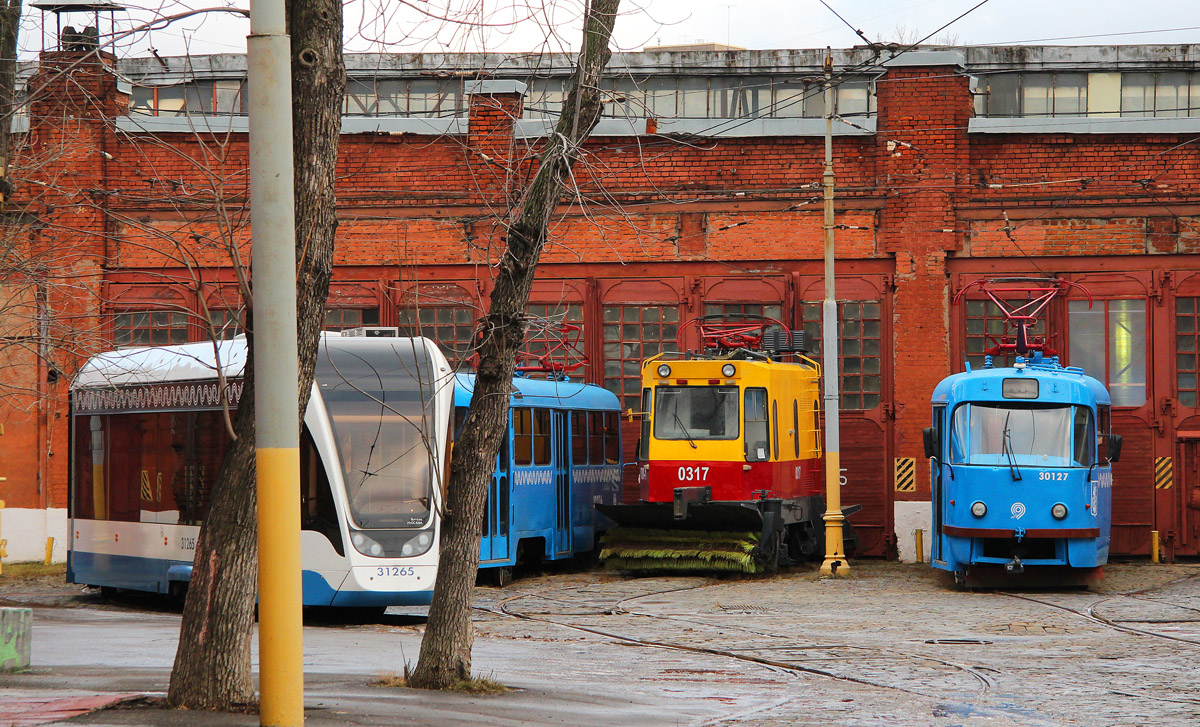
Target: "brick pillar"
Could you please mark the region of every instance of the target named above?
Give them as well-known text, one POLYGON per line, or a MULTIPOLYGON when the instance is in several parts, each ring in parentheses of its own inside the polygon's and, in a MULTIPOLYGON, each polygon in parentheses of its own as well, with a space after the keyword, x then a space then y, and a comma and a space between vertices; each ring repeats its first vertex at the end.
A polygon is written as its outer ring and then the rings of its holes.
MULTIPOLYGON (((896 267, 894 305, 895 402, 897 407, 896 456, 923 459, 921 430, 928 425, 931 394, 936 384, 949 373, 949 295, 946 268, 946 253, 961 249, 964 233, 956 229, 957 186, 969 180, 969 153, 966 127, 973 108, 967 76, 961 75, 963 59, 958 52, 912 52, 885 63, 887 74, 877 82, 878 132, 875 139, 878 182, 886 196, 878 237, 881 250, 894 255, 896 267)), ((894 494, 897 500, 929 500, 928 469, 919 468, 918 492, 894 494)))
POLYGON ((21 450, 35 457, 41 505, 50 508, 66 508, 68 447, 66 394, 70 376, 86 356, 109 347, 102 328, 101 274, 107 262, 107 167, 117 145, 110 131, 111 118, 128 112, 129 98, 110 69, 116 66, 116 58, 108 53, 46 51, 40 55, 38 71, 30 80, 30 129, 28 143, 17 159, 23 177, 35 183, 24 183, 13 195, 13 204, 20 205, 39 220, 39 230, 28 239, 30 257, 42 265, 46 276, 44 303, 47 317, 40 334, 37 446, 21 450))
POLYGON ((523 101, 526 90, 525 83, 508 80, 468 82, 466 91, 469 101, 469 125, 467 143, 468 164, 473 168, 473 176, 476 189, 472 190, 482 202, 496 204, 505 202, 514 183, 514 162, 519 162, 516 146, 515 127, 523 112, 523 101))

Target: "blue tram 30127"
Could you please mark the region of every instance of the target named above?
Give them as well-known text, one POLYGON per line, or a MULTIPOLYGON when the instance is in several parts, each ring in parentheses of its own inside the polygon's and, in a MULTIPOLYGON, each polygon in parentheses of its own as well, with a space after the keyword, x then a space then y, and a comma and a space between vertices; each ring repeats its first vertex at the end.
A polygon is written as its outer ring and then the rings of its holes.
POLYGON ((1078 368, 1060 366, 1056 357, 1044 359, 1036 353, 1030 360, 1018 359, 1013 367, 989 368, 952 375, 938 384, 933 395, 933 426, 925 430, 926 455, 930 457, 933 509, 931 564, 969 582, 1021 575, 1028 569, 1063 571, 1046 579, 1050 584, 1084 579, 1107 561, 1110 539, 1112 492, 1111 462, 1119 456, 1119 436, 1110 433, 1110 399, 1105 387, 1078 368))
MULTIPOLYGON (((1112 501, 1112 464, 1120 457, 1121 437, 1111 432, 1110 397, 1105 387, 1078 367, 1063 367, 1041 339, 1029 340, 1025 329, 1033 316, 1009 315, 1019 330, 1014 344, 1005 339, 988 351, 984 367, 948 376, 937 385, 932 396, 932 426, 924 430, 925 454, 931 461, 932 539, 930 559, 933 566, 953 573, 961 585, 1082 585, 1097 577, 1109 554, 1112 501), (1012 367, 992 367, 993 353, 1016 353, 1012 367)), ((1037 289, 1046 296, 1054 295, 1053 285, 1037 289)))

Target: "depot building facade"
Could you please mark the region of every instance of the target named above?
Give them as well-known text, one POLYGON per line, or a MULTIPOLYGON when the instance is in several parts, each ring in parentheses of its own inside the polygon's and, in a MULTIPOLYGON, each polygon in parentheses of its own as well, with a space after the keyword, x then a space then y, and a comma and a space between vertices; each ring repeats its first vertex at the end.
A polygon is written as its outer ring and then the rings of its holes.
MULTIPOLYGON (((859 48, 833 52, 836 273, 839 322, 843 503, 864 505, 852 518, 865 556, 914 558, 914 530, 929 527, 929 480, 921 440, 935 383, 974 364, 1005 326, 998 310, 967 286, 984 277, 1057 277, 1079 286, 1051 305, 1039 327, 1068 364, 1083 366, 1113 392, 1113 428, 1125 437, 1124 459, 1115 466, 1113 553, 1146 554, 1156 530, 1169 554, 1200 554, 1200 145, 1200 45, 1083 47, 859 48)), ((238 268, 249 261, 245 56, 125 59, 74 50, 45 52, 23 76, 27 105, 17 122, 16 189, 5 207, 16 263, 3 273, 4 395, 0 402, 3 533, 12 559, 41 558, 48 536, 61 559, 67 507, 67 386, 84 356, 114 347, 176 343, 239 332, 238 268)), ((605 82, 605 113, 574 172, 577 194, 561 204, 530 300, 530 314, 578 325, 567 355, 585 363, 574 375, 613 390, 636 410, 642 359, 674 348, 681 323, 706 313, 762 314, 809 333, 820 358, 824 50, 651 50, 613 55, 605 82)), ((432 337, 455 359, 468 363, 475 321, 485 309, 504 240, 500 225, 562 105, 572 56, 350 55, 339 165, 337 254, 326 323, 330 330, 376 324, 432 337)), ((630 423, 624 453, 631 458, 637 431, 630 423)))

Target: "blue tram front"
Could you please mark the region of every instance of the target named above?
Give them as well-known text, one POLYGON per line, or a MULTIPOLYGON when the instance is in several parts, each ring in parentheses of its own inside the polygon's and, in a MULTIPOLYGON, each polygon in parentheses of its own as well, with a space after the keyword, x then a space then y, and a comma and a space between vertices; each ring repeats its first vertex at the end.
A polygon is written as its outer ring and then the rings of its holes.
POLYGON ((953 375, 940 382, 933 393, 933 425, 924 432, 925 454, 931 459, 933 566, 954 573, 957 582, 978 585, 997 582, 1048 585, 1080 584, 1089 581, 1108 560, 1112 498, 1112 462, 1119 457, 1120 437, 1110 433, 1110 396, 1102 384, 1078 368, 1060 366, 1057 357, 1044 358, 1035 350, 1031 358, 1017 357, 1012 367, 982 369, 953 375))

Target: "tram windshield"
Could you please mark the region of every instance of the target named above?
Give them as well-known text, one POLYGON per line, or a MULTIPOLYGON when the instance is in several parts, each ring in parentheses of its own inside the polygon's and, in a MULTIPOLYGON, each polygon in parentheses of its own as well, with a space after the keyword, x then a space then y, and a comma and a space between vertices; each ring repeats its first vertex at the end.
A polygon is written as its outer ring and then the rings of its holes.
POLYGON ((655 388, 654 437, 661 440, 736 440, 739 435, 738 386, 660 386, 655 388))
POLYGON ((1057 406, 1021 407, 1000 403, 974 403, 958 406, 953 415, 950 449, 950 461, 955 464, 1006 466, 1090 466, 1096 462, 1096 434, 1091 410, 1087 407, 1064 405, 1057 406))
POLYGON ((322 345, 315 376, 330 419, 341 462, 351 516, 356 527, 368 529, 424 527, 430 520, 434 443, 428 436, 433 413, 434 389, 427 355, 422 346, 407 339, 398 339, 395 346, 384 352, 365 353, 365 349, 354 347, 343 349, 322 345))

